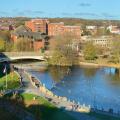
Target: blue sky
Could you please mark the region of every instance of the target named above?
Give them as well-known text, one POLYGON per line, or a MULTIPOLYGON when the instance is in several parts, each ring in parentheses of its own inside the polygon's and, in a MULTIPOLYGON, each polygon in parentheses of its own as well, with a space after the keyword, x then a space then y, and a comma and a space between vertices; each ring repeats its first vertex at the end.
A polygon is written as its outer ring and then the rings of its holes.
POLYGON ((3 17, 9 16, 10 17, 18 16, 37 17, 74 17, 78 18, 97 19, 120 19, 120 0, 1 0, 0 3, 0 16, 3 17))

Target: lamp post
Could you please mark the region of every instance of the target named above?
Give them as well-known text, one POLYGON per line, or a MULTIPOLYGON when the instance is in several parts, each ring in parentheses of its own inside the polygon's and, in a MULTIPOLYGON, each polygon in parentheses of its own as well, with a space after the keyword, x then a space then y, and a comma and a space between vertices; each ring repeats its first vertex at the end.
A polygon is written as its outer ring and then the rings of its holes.
POLYGON ((8 86, 7 79, 7 68, 6 70, 6 90, 8 86))
POLYGON ((7 81, 7 71, 6 64, 3 71, 3 72, 5 75, 5 84, 6 90, 8 86, 7 81))

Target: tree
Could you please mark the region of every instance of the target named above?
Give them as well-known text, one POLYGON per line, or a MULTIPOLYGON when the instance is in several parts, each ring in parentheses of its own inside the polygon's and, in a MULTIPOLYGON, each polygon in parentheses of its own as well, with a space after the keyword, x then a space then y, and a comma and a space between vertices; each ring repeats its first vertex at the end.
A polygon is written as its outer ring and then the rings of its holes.
POLYGON ((78 53, 74 45, 75 41, 76 43, 76 38, 75 40, 76 36, 74 34, 70 33, 64 33, 66 34, 59 35, 53 38, 55 39, 51 40, 50 46, 51 56, 52 56, 50 60, 49 61, 50 64, 55 65, 60 65, 64 66, 73 65, 74 63, 75 58, 76 60, 76 56, 78 53))
POLYGON ((120 37, 119 39, 120 36, 118 36, 114 37, 114 38, 111 50, 112 56, 112 61, 116 63, 120 63, 120 37))
POLYGON ((14 44, 14 51, 32 51, 33 49, 32 44, 30 39, 26 38, 19 38, 21 39, 17 39, 17 40, 14 44))
POLYGON ((10 32, 8 31, 0 31, 0 38, 1 38, 6 41, 9 41, 10 39, 10 32))
POLYGON ((95 60, 97 56, 96 53, 96 49, 92 42, 87 42, 84 47, 83 54, 84 52, 84 58, 87 60, 95 60))
POLYGON ((0 39, 0 52, 6 51, 5 50, 5 42, 1 37, 0 39))
POLYGON ((6 41, 5 44, 5 51, 8 52, 14 51, 14 43, 10 41, 6 41))

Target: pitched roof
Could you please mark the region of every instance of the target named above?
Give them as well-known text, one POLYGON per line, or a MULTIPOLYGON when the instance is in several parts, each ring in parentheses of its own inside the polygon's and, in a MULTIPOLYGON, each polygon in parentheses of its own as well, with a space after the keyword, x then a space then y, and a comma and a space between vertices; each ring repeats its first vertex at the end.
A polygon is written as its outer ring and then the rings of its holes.
POLYGON ((29 28, 24 26, 25 25, 22 25, 20 26, 13 31, 16 32, 22 32, 20 31, 25 32, 31 32, 31 28, 30 30, 29 28))
POLYGON ((33 32, 28 28, 22 25, 23 26, 20 26, 14 30, 11 34, 15 35, 19 37, 27 37, 33 39, 33 40, 44 39, 47 37, 48 37, 48 36, 40 32, 33 32))

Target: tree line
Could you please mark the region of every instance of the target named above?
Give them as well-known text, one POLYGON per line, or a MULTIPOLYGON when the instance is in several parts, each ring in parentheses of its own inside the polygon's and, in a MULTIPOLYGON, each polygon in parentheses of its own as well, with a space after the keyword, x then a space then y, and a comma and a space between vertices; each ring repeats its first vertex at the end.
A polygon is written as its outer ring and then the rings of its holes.
POLYGON ((79 41, 76 42, 75 36, 74 35, 70 33, 71 34, 65 34, 61 36, 59 35, 53 38, 53 40, 51 40, 50 48, 51 56, 49 60, 48 60, 51 65, 61 65, 65 66, 69 65, 71 66, 75 64, 79 64, 79 63, 81 60, 81 58, 85 60, 92 61, 94 61, 100 58, 103 59, 107 59, 107 61, 114 63, 120 63, 120 35, 114 36, 112 40, 109 48, 105 47, 102 47, 98 45, 96 45, 92 42, 90 41, 85 43, 82 49, 82 56, 80 56, 80 54, 79 41), (77 45, 79 46, 75 46, 74 42, 75 43, 79 44, 77 45), (77 49, 78 47, 79 49, 77 49))

